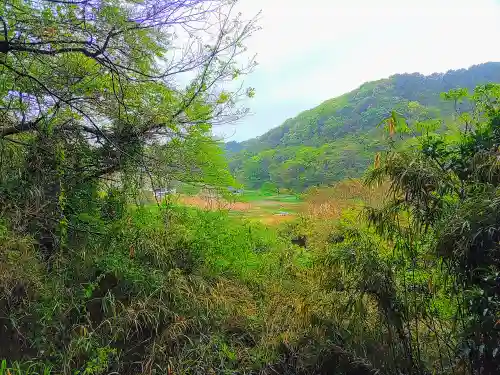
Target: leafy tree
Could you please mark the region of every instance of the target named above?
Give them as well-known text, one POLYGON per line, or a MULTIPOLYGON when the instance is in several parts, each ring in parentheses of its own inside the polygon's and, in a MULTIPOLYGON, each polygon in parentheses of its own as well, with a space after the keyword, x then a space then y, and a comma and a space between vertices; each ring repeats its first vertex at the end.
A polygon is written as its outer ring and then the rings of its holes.
POLYGON ((268 181, 264 183, 261 188, 264 192, 273 193, 279 193, 279 189, 276 184, 268 181))
MULTIPOLYGON (((453 90, 443 95, 454 102, 467 98, 473 106, 467 117, 457 117, 465 122, 454 132, 442 134, 426 132, 415 142, 401 150, 393 149, 387 153, 383 162, 370 173, 369 181, 381 181, 386 178, 390 179, 392 198, 384 208, 377 210, 369 210, 369 217, 381 234, 401 245, 400 249, 406 253, 411 264, 418 264, 426 256, 443 262, 450 278, 454 281, 453 293, 458 303, 455 319, 462 322, 454 331, 462 338, 455 350, 462 365, 474 374, 494 374, 500 371, 499 363, 500 337, 497 327, 500 314, 499 272, 500 260, 498 253, 500 222, 498 202, 500 176, 498 166, 500 138, 500 85, 488 84, 476 88, 470 97, 464 90, 453 90)), ((410 124, 416 128, 420 124, 410 124)))
POLYGON ((67 231, 68 218, 77 214, 86 200, 91 200, 97 182, 117 177, 115 184, 123 188, 132 187, 132 176, 160 173, 163 178, 193 181, 201 181, 203 175, 210 176, 208 183, 226 182, 230 178, 224 170, 220 153, 210 134, 211 126, 243 116, 247 112, 236 104, 238 98, 254 91, 222 90, 222 83, 230 82, 253 67, 253 60, 242 66, 240 55, 245 51, 243 42, 256 28, 255 20, 244 21, 241 15, 234 16, 235 1, 190 0, 186 1, 42 0, 23 1, 9 0, 0 4, 0 143, 2 159, 2 179, 10 182, 2 184, 1 204, 23 213, 20 217, 30 220, 36 218, 34 225, 54 232, 54 222, 59 222, 62 232, 67 231))

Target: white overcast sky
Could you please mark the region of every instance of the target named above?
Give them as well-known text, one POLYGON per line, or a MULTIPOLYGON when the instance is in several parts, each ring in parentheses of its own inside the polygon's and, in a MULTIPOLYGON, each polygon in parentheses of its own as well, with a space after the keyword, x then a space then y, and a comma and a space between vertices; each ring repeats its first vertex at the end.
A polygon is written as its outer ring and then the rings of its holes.
POLYGON ((277 0, 240 0, 239 9, 245 16, 249 17, 261 10, 260 31, 248 40, 247 45, 250 52, 257 54, 258 67, 245 81, 246 85, 256 88, 256 97, 247 103, 253 114, 229 128, 219 129, 215 133, 224 134, 227 140, 243 140, 260 135, 291 117, 324 101, 354 89, 364 82, 387 77, 393 73, 420 72, 426 74, 460 68, 489 61, 500 61, 500 0, 277 0))

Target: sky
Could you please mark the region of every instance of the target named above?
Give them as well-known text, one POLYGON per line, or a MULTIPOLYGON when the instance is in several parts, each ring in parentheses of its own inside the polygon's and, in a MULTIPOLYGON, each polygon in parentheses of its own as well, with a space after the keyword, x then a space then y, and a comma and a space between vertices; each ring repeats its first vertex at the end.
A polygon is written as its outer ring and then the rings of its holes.
POLYGON ((251 17, 261 11, 259 25, 262 29, 245 42, 249 53, 255 53, 259 64, 253 72, 245 78, 245 85, 256 88, 256 97, 244 103, 250 108, 251 114, 234 124, 214 131, 228 140, 242 141, 260 135, 281 124, 287 119, 326 100, 353 90, 365 82, 388 77, 393 74, 417 72, 427 74, 462 68, 489 61, 500 61, 500 0, 264 0, 241 0, 237 8, 247 17, 251 17))

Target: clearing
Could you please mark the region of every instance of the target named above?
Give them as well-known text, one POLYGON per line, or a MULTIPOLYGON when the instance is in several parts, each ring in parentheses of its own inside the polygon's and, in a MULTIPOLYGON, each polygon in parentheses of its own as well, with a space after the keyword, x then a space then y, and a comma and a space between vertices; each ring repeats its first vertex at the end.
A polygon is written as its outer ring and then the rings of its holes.
POLYGON ((239 196, 237 201, 232 202, 219 198, 208 197, 201 195, 190 196, 186 195, 181 195, 179 201, 183 204, 211 210, 225 209, 229 210, 231 216, 244 218, 261 221, 265 224, 274 225, 287 221, 293 220, 304 208, 304 203, 297 195, 283 194, 268 194, 256 191, 248 191, 239 196))

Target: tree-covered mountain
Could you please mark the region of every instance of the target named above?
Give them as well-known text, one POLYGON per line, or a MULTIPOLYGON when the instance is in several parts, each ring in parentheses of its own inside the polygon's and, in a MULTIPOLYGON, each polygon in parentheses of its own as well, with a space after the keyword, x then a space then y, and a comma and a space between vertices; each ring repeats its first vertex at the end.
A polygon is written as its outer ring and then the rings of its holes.
MULTIPOLYGON (((441 94, 457 87, 466 88, 472 91, 476 85, 492 82, 500 82, 500 62, 490 62, 471 67, 467 69, 451 70, 445 73, 436 73, 426 76, 418 73, 408 74, 397 74, 388 78, 366 83, 354 90, 339 97, 328 100, 316 107, 301 113, 261 136, 241 143, 227 142, 226 147, 232 171, 242 183, 251 188, 257 188, 266 183, 299 190, 309 186, 337 181, 347 177, 355 177, 360 175, 372 161, 374 153, 384 147, 382 133, 376 126, 394 110, 405 116, 421 120, 427 118, 448 118, 455 112, 454 101, 444 101, 441 94)), ((466 107, 467 103, 457 104, 466 107)))

